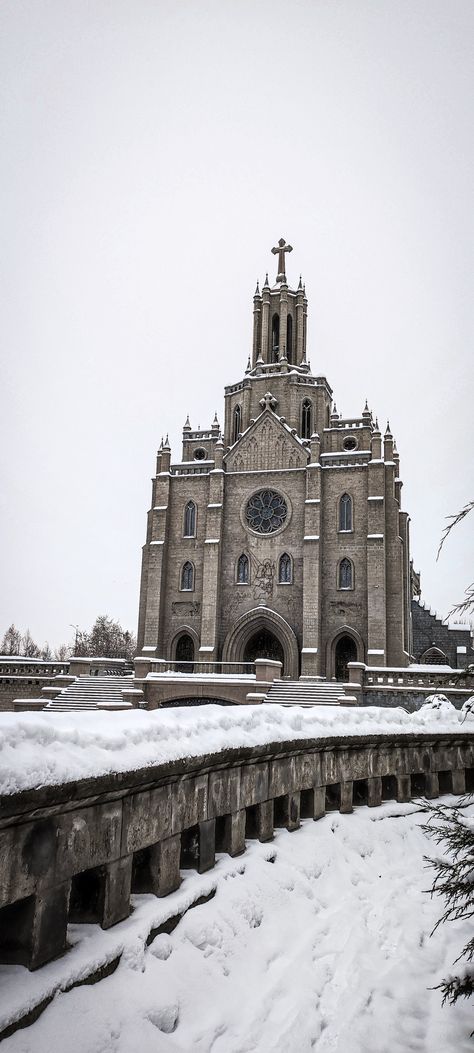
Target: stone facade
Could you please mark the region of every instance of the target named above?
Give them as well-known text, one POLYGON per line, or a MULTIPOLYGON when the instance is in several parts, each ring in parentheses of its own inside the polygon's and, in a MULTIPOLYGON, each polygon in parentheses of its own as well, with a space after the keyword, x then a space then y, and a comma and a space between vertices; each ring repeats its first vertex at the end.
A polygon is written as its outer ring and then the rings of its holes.
POLYGON ((416 661, 428 664, 448 664, 454 669, 465 669, 474 663, 474 651, 472 647, 471 633, 469 625, 448 625, 443 622, 417 599, 412 599, 413 648, 413 653, 416 661))
POLYGON ((182 461, 172 465, 168 440, 159 448, 143 556, 138 636, 139 654, 171 660, 245 662, 259 656, 283 660, 283 676, 316 675, 347 679, 347 661, 355 660, 379 666, 406 666, 412 653, 411 602, 408 515, 402 510, 399 459, 389 425, 383 437, 367 403, 361 415, 342 418, 336 408, 327 378, 313 375, 307 356, 307 300, 303 284, 292 290, 280 266, 275 286, 266 281, 253 297, 253 348, 242 380, 226 388, 223 433, 216 417, 210 429, 193 431, 188 419, 184 427, 182 461))

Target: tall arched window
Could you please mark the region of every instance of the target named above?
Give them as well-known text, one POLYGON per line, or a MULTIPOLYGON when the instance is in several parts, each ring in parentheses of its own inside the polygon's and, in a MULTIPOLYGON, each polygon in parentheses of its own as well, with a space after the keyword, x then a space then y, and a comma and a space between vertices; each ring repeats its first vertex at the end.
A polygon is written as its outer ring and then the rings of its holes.
POLYGON ((184 522, 184 537, 195 537, 196 533, 196 507, 193 501, 189 501, 185 507, 184 522))
POLYGON ((233 425, 232 442, 234 443, 237 441, 238 437, 242 430, 241 425, 241 405, 236 405, 234 409, 233 416, 233 425))
POLYGON ((194 591, 194 566, 190 561, 186 561, 182 567, 180 587, 182 591, 194 591))
POLYGON ((338 573, 338 589, 353 589, 353 566, 350 560, 346 558, 344 558, 340 561, 338 573))
POLYGON ((304 439, 310 439, 312 432, 312 408, 311 399, 305 398, 302 403, 301 418, 301 437, 304 439))
POLYGON ((280 320, 278 315, 274 313, 272 320, 272 362, 278 362, 279 358, 279 349, 280 327, 280 320))
POLYGON ((286 354, 288 362, 292 364, 293 358, 293 320, 291 315, 287 315, 287 349, 286 354))
POLYGON ((292 583, 292 563, 291 558, 286 552, 280 557, 279 564, 279 578, 278 576, 279 583, 288 584, 292 583))
POLYGON ((338 527, 339 531, 352 531, 353 527, 352 522, 352 498, 345 492, 341 497, 339 503, 339 522, 338 527))
POLYGON ((237 567, 237 582, 240 584, 249 584, 249 560, 246 554, 242 553, 238 560, 237 567))

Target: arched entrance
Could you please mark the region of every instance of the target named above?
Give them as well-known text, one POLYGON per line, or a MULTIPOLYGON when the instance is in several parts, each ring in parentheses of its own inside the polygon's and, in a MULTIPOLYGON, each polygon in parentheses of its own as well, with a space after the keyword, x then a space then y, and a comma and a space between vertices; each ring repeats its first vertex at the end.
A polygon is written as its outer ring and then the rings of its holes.
POLYGON ((253 662, 258 658, 265 658, 282 662, 282 674, 284 674, 284 651, 282 645, 275 635, 266 628, 262 628, 253 634, 248 641, 244 650, 244 663, 253 662))
POLYGON ((249 656, 251 647, 255 657, 269 657, 283 662, 285 676, 296 681, 299 675, 299 651, 298 642, 294 631, 289 624, 281 615, 262 604, 242 615, 229 632, 224 642, 222 654, 222 662, 238 662, 251 661, 249 656))
POLYGON ((176 665, 176 671, 191 673, 194 671, 194 642, 190 634, 184 633, 179 638, 176 645, 175 659, 176 665))
POLYGON ((339 681, 348 681, 348 669, 347 667, 349 662, 357 661, 357 647, 353 638, 348 635, 342 635, 336 644, 335 651, 335 678, 339 681))

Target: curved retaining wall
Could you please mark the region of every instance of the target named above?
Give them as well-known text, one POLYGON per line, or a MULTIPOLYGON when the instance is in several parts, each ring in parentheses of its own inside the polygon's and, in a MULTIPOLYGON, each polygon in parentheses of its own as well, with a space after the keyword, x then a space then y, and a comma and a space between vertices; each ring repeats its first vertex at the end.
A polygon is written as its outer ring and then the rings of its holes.
POLYGON ((295 741, 227 751, 118 775, 101 777, 4 797, 0 801, 0 962, 21 962, 33 970, 65 951, 68 921, 94 921, 107 928, 129 916, 131 892, 152 892, 162 897, 180 887, 180 869, 193 866, 203 873, 214 865, 216 850, 237 855, 245 850, 245 838, 271 839, 275 825, 297 830, 301 817, 318 819, 329 809, 351 812, 355 804, 379 805, 383 799, 407 800, 422 795, 432 798, 446 792, 461 793, 474 789, 474 738, 471 734, 426 734, 295 741))

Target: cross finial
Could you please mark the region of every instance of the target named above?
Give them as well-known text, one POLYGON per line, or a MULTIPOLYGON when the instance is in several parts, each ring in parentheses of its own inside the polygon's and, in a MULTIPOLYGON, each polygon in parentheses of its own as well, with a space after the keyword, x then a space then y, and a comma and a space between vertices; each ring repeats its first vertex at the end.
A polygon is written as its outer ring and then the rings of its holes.
POLYGON ((278 254, 278 273, 276 279, 277 283, 286 282, 285 259, 285 253, 293 251, 292 246, 286 243, 285 238, 280 238, 277 247, 273 247, 271 251, 274 254, 278 254))

